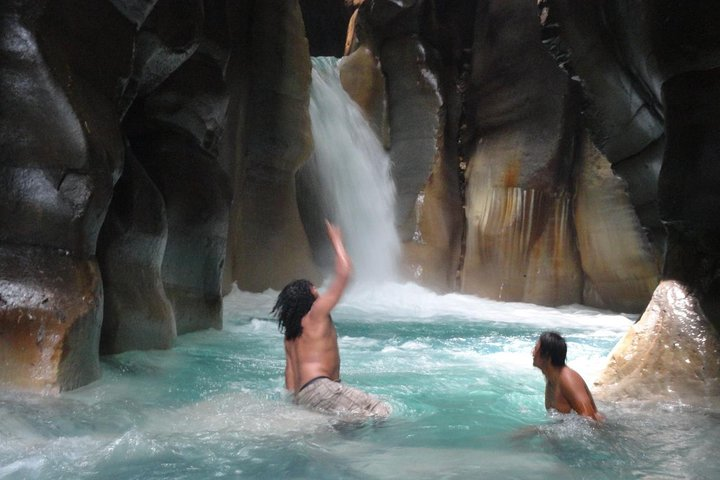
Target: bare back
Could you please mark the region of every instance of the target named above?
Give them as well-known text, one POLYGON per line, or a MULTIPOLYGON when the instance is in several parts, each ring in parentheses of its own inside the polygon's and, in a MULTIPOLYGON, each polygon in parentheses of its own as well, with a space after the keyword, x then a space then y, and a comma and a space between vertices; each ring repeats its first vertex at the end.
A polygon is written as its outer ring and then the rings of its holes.
POLYGON ((340 231, 337 227, 327 223, 328 235, 336 254, 335 269, 335 277, 326 292, 317 296, 310 310, 301 321, 302 327, 301 335, 291 340, 285 340, 286 364, 285 376, 287 389, 296 393, 309 381, 320 376, 328 377, 333 380, 340 380, 340 358, 337 339, 337 333, 329 313, 339 301, 347 285, 352 268, 351 261, 344 248, 340 231))
POLYGON ((317 377, 324 376, 334 380, 339 380, 340 360, 336 329, 328 315, 326 320, 315 321, 309 320, 310 312, 302 320, 303 334, 292 340, 285 340, 285 346, 287 366, 286 371, 286 389, 296 392, 309 381, 317 377))

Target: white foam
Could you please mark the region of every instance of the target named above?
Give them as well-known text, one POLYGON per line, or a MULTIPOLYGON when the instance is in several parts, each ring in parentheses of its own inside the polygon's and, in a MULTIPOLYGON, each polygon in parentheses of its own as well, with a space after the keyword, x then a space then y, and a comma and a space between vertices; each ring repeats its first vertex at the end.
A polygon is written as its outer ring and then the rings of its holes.
MULTIPOLYGON (((366 323, 405 322, 436 322, 438 317, 451 317, 468 322, 492 322, 536 326, 540 329, 546 328, 584 330, 583 334, 597 337, 616 336, 627 331, 633 320, 626 315, 575 305, 554 308, 524 303, 500 302, 463 294, 455 293, 441 295, 413 283, 401 283, 388 282, 383 283, 351 285, 333 314, 338 318, 345 317, 360 318, 366 323)), ((232 292, 225 298, 226 312, 240 312, 260 318, 271 318, 269 313, 279 293, 270 289, 258 294, 239 291, 235 286, 232 292)))
POLYGON ((274 436, 284 437, 293 434, 304 434, 332 428, 333 417, 309 411, 294 405, 286 398, 279 399, 265 398, 258 392, 245 391, 217 395, 203 401, 175 410, 158 410, 151 415, 147 424, 143 426, 142 431, 148 434, 156 435, 160 433, 169 434, 225 433, 240 433, 245 435, 274 436))

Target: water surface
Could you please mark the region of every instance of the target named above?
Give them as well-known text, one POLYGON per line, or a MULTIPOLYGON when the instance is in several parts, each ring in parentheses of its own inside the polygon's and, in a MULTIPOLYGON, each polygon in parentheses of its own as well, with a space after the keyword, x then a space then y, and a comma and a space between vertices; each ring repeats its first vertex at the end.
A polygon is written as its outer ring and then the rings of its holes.
POLYGON ((715 453, 720 431, 720 412, 673 404, 598 404, 609 420, 601 429, 574 415, 550 417, 543 408, 544 377, 532 366, 531 349, 540 331, 557 328, 569 341, 568 363, 590 381, 632 321, 627 316, 575 306, 553 309, 531 305, 499 303, 462 295, 438 296, 413 285, 386 284, 350 291, 333 314, 340 338, 343 381, 385 398, 395 411, 387 422, 351 425, 292 406, 284 389, 282 337, 269 313, 276 291, 258 295, 233 291, 225 303, 225 328, 183 335, 171 351, 131 352, 102 359, 103 379, 78 390, 53 397, 0 393, 0 479, 207 479, 211 478, 376 479, 446 479, 485 478, 543 479, 720 478, 720 461, 715 453))

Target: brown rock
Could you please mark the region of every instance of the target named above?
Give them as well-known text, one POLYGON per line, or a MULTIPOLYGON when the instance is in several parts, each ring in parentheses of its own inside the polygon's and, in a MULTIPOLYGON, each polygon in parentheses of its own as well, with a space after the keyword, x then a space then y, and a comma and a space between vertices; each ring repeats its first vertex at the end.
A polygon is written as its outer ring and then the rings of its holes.
POLYGON ((73 389, 96 380, 100 375, 98 352, 103 305, 103 294, 99 268, 94 260, 79 260, 62 250, 30 247, 2 247, 0 251, 0 263, 2 270, 0 281, 0 383, 22 389, 45 393, 53 393, 73 389))
POLYGON ((608 161, 586 137, 583 142, 581 163, 577 174, 574 213, 578 247, 586 280, 584 290, 583 303, 601 308, 634 313, 643 311, 659 279, 659 271, 651 245, 639 222, 629 198, 626 183, 614 174, 608 161))
POLYGON ((386 108, 385 81, 378 60, 373 52, 365 46, 361 46, 339 62, 340 78, 343 88, 348 94, 359 106, 366 118, 378 137, 382 139, 383 144, 387 147, 389 146, 389 134, 386 108))
POLYGON ((467 108, 472 108, 468 124, 473 142, 468 163, 465 192, 467 229, 461 288, 463 292, 506 301, 528 301, 549 305, 579 302, 581 278, 578 272, 578 259, 573 244, 573 229, 568 202, 574 136, 579 108, 578 96, 566 74, 557 65, 540 41, 537 13, 533 5, 518 1, 490 1, 478 8, 476 15, 476 31, 472 54, 473 66, 467 108))

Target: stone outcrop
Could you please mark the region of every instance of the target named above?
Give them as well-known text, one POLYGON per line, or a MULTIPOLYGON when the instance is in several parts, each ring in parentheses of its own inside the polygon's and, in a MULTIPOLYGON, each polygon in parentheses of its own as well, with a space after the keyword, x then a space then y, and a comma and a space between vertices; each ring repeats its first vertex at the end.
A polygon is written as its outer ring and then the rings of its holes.
MULTIPOLYGON (((653 293, 666 243, 666 232, 660 220, 658 180, 666 144, 661 80, 672 74, 670 68, 640 62, 667 41, 629 20, 627 2, 538 1, 538 8, 526 2, 458 1, 443 5, 420 1, 352 2, 360 7, 350 22, 349 59, 363 48, 376 55, 385 78, 390 135, 389 144, 398 191, 399 228, 405 242, 405 262, 416 280, 439 290, 457 289, 487 297, 552 305, 575 302, 639 313, 653 293), (421 45, 415 60, 434 80, 440 108, 424 117, 403 106, 401 98, 424 84, 424 79, 393 90, 393 69, 411 70, 397 77, 412 79, 410 48, 401 51, 396 45, 421 45), (433 155, 429 171, 418 162, 433 155), (618 262, 627 265, 627 271, 613 268, 618 262), (597 168, 582 166, 592 158, 597 168), (457 213, 464 205, 465 221, 457 213), (590 146, 586 131, 599 151, 590 146)), ((676 37, 678 44, 692 44, 701 55, 687 61, 711 65, 712 51, 712 35, 701 33, 689 39, 676 37)), ((638 7, 650 19, 660 19, 664 10, 676 8, 656 2, 642 2, 638 7)), ((676 36, 689 15, 681 7, 670 12, 676 36)), ((678 57, 674 69, 684 60, 678 57)))
POLYGON ((0 388, 11 387, 47 393, 54 393, 79 387, 100 377, 100 367, 98 353, 103 307, 103 291, 98 263, 90 259, 83 260, 55 248, 35 247, 0 248, 0 264, 3 268, 0 285, 0 388))
POLYGON ((720 263, 718 181, 719 139, 717 95, 720 90, 720 33, 715 26, 720 18, 718 10, 706 2, 675 3, 657 0, 594 2, 567 2, 558 0, 547 2, 556 12, 560 35, 570 53, 568 68, 581 76, 590 104, 586 111, 598 145, 605 152, 617 171, 626 177, 639 216, 662 255, 661 283, 641 320, 618 347, 601 379, 602 392, 613 398, 621 396, 642 397, 644 392, 682 401, 717 393, 717 328, 720 323, 720 263), (613 69, 597 69, 598 62, 613 69), (598 23, 597 17, 610 20, 598 23))
POLYGON ((691 71, 675 76, 663 84, 663 98, 666 104, 666 132, 667 144, 659 184, 658 193, 660 213, 668 233, 667 249, 663 277, 681 281, 695 292, 703 309, 715 326, 720 329, 720 192, 717 187, 720 182, 720 125, 717 121, 720 110, 720 103, 707 100, 720 96, 720 67, 703 71, 691 71))
POLYGON ((139 348, 170 348, 177 332, 221 325, 221 279, 230 195, 226 173, 216 162, 218 139, 224 125, 227 98, 223 75, 229 47, 223 5, 203 6, 203 2, 94 0, 20 1, 0 4, 2 110, 0 114, 0 257, 0 326, 3 348, 1 381, 32 390, 59 391, 83 385, 99 377, 99 352, 110 353, 139 348))
POLYGON ((715 26, 720 13, 707 2, 690 2, 681 4, 656 0, 596 2, 571 2, 563 0, 548 0, 549 14, 546 25, 557 35, 549 41, 571 75, 578 75, 587 103, 583 113, 595 142, 629 186, 629 194, 639 218, 653 244, 653 249, 663 267, 663 278, 680 279, 693 289, 711 319, 717 319, 717 283, 710 279, 717 277, 719 248, 714 240, 719 230, 716 224, 706 219, 717 218, 714 187, 720 179, 713 165, 718 163, 717 149, 707 147, 717 143, 717 102, 708 100, 716 98, 720 63, 720 34, 715 26), (698 221, 701 209, 706 221, 698 221), (701 171, 691 182, 688 176, 701 171))
POLYGON ((720 396, 720 338, 704 314, 696 296, 683 285, 675 281, 668 280, 660 283, 653 295, 650 303, 639 321, 632 327, 610 354, 607 367, 593 384, 596 398, 607 401, 639 400, 644 401, 667 401, 693 405, 709 406, 708 402, 717 403, 720 396))
POLYGON ((369 47, 362 45, 341 60, 339 64, 339 74, 343 88, 353 100, 358 105, 376 134, 382 141, 387 149, 390 145, 388 120, 387 115, 385 81, 379 60, 369 47))
POLYGON ((227 101, 222 70, 226 55, 208 40, 203 39, 197 51, 148 96, 138 101, 128 114, 128 137, 134 153, 163 197, 167 220, 167 241, 162 259, 162 278, 167 296, 174 306, 177 332, 182 333, 210 327, 220 328, 222 324, 221 278, 226 246, 228 215, 231 196, 228 176, 217 162, 217 136, 224 122, 227 101))
MULTIPOLYGON (((376 54, 385 80, 390 133, 389 142, 398 194, 398 219, 408 273, 414 280, 440 291, 457 290, 492 298, 553 305, 581 302, 641 311, 654 287, 634 288, 631 274, 617 281, 617 287, 623 289, 627 280, 632 301, 600 302, 595 291, 587 286, 578 249, 575 219, 575 165, 584 159, 581 88, 560 66, 540 40, 541 28, 537 10, 525 2, 456 2, 451 6, 429 5, 425 2, 364 2, 351 21, 348 64, 361 64, 355 57, 376 54), (429 96, 418 96, 429 78, 438 103, 436 109, 429 96), (414 77, 414 65, 419 65, 424 78, 414 77), (412 109, 421 104, 424 114, 412 109)), ((653 272, 656 261, 646 256, 647 244, 640 237, 626 253, 644 260, 640 267, 653 272)), ((364 104, 372 96, 348 81, 348 90, 364 104)), ((597 257, 594 262, 611 262, 609 257, 597 257)), ((635 214, 630 207, 626 211, 633 219, 635 214)), ((379 114, 368 116, 376 123, 379 114)))

